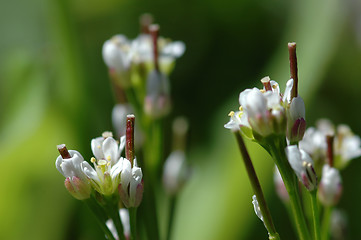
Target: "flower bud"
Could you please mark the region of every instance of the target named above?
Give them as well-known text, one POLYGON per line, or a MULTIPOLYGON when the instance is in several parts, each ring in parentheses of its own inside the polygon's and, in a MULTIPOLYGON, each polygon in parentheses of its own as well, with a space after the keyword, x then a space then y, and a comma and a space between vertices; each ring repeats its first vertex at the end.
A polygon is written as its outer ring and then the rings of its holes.
POLYGON ((287 137, 288 139, 291 143, 298 142, 303 138, 306 129, 305 112, 305 107, 303 99, 300 97, 297 97, 293 98, 290 105, 287 109, 287 137))
POLYGON ((138 207, 142 201, 143 193, 143 188, 144 186, 142 178, 143 177, 141 168, 138 167, 136 159, 134 159, 134 165, 132 169, 131 164, 128 159, 124 159, 123 163, 123 167, 121 176, 121 180, 118 188, 120 197, 122 201, 127 208, 134 207, 138 207))
POLYGON ((172 152, 165 162, 163 170, 163 185, 167 193, 171 195, 175 195, 182 187, 187 177, 187 170, 185 165, 186 163, 185 159, 185 155, 183 151, 177 150, 179 151, 176 151, 172 152))
POLYGON ((301 149, 299 149, 296 145, 286 146, 286 154, 289 162, 291 166, 298 178, 309 191, 312 191, 317 188, 317 176, 313 166, 313 161, 309 155, 304 151, 301 149))
POLYGON ((91 187, 86 175, 81 168, 81 163, 85 162, 82 156, 79 152, 72 150, 67 150, 64 144, 58 145, 58 149, 61 155, 59 155, 56 161, 56 167, 61 174, 66 178, 64 183, 66 188, 72 196, 79 200, 83 200, 89 198, 91 191, 91 187))
POLYGON ((322 177, 319 188, 319 198, 321 203, 326 206, 333 206, 337 204, 341 196, 343 187, 342 186, 342 182, 340 174, 338 170, 334 168, 333 168, 326 164, 323 168, 322 173, 322 177))
POLYGON ((75 176, 71 177, 67 177, 65 180, 64 184, 66 188, 73 197, 79 200, 84 200, 89 198, 91 193, 91 189, 90 185, 88 181, 83 181, 79 178, 75 176))
POLYGON ((170 110, 171 105, 170 100, 170 90, 169 81, 166 75, 154 69, 149 75, 147 79, 146 98, 145 96, 144 110, 146 114, 154 118, 160 118, 168 114, 170 110))

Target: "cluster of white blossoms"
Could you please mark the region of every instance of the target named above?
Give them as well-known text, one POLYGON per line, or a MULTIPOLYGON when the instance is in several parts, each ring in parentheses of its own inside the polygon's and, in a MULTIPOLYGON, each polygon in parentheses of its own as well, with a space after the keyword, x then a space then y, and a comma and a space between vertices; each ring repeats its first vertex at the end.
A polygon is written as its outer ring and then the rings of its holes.
POLYGON ((264 85, 263 89, 254 88, 242 91, 239 96, 239 102, 240 106, 239 111, 230 113, 230 121, 224 126, 229 129, 240 129, 245 136, 252 139, 257 135, 262 137, 266 137, 272 134, 282 134, 286 133, 288 140, 291 142, 299 141, 303 136, 305 129, 305 106, 302 98, 298 96, 292 98, 291 93, 293 85, 293 79, 291 79, 287 82, 284 94, 280 92, 279 84, 268 77, 264 77, 261 81, 264 85))
MULTIPOLYGON (((153 60, 153 43, 152 36, 149 34, 143 33, 133 40, 128 39, 125 35, 118 34, 105 42, 102 51, 103 58, 105 63, 111 71, 117 74, 122 74, 130 70, 131 66, 142 64, 147 65, 151 65, 153 60)), ((175 41, 173 42, 167 38, 159 37, 157 41, 158 51, 159 56, 158 61, 162 72, 169 73, 176 58, 178 58, 182 56, 185 50, 185 44, 180 41, 175 41)))
POLYGON ((334 136, 333 146, 334 160, 334 165, 338 168, 342 168, 346 166, 349 162, 351 160, 360 156, 361 156, 361 141, 360 137, 354 134, 351 130, 349 126, 342 124, 335 127, 329 120, 325 119, 321 119, 316 123, 316 127, 311 127, 306 130, 303 140, 299 142, 300 148, 310 154, 315 161, 325 161, 327 154, 327 148, 328 148, 326 140, 327 136, 334 136))
POLYGON ((129 160, 120 156, 125 146, 125 136, 121 137, 119 143, 115 140, 110 132, 104 132, 102 136, 91 140, 91 148, 94 156, 91 160, 93 167, 85 160, 79 152, 72 150, 67 151, 65 145, 61 145, 70 156, 63 154, 58 145, 60 153, 56 161, 56 166, 59 171, 66 178, 65 185, 69 192, 76 198, 80 200, 88 199, 92 193, 91 188, 105 196, 113 195, 118 189, 121 200, 128 207, 132 207, 139 206, 142 196, 143 191, 142 174, 142 170, 136 164, 136 159, 132 168, 129 160), (127 187, 125 190, 119 186, 127 187))

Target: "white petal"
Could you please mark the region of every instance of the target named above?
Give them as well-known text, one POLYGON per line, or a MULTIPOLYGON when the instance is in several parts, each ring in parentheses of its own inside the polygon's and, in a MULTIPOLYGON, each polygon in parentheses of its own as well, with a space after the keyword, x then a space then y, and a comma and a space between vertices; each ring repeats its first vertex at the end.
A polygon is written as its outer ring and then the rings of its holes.
POLYGON ((182 56, 185 51, 185 44, 181 41, 176 41, 171 43, 170 43, 165 46, 162 50, 162 54, 171 56, 172 57, 178 58, 178 57, 182 56))
POLYGON ((128 159, 123 159, 123 165, 121 175, 121 181, 122 187, 127 193, 127 189, 132 177, 131 163, 130 162, 128 159))
POLYGON ((84 161, 85 162, 82 162, 81 166, 82 170, 87 177, 94 180, 94 181, 99 182, 100 182, 100 180, 98 176, 96 171, 92 168, 88 162, 84 161))
POLYGON ((111 178, 113 179, 117 178, 122 170, 123 164, 124 159, 122 158, 120 158, 118 162, 113 166, 112 167, 110 171, 111 178))
POLYGON ((264 118, 267 111, 267 101, 264 95, 256 88, 254 88, 247 94, 246 99, 246 104, 245 104, 249 118, 253 118, 257 116, 257 115, 261 115, 264 118))
POLYGON ((56 160, 56 164, 55 162, 57 170, 65 177, 66 177, 62 169, 62 166, 63 160, 61 155, 59 155, 56 160))
POLYGON ((124 149, 126 141, 126 138, 127 137, 123 136, 121 137, 120 138, 119 153, 120 155, 124 149))
POLYGON ((301 178, 301 174, 303 170, 301 155, 301 154, 297 146, 296 145, 286 146, 286 154, 289 162, 292 168, 295 172, 298 177, 301 178))
POLYGON ((119 159, 120 155, 118 147, 118 145, 115 139, 111 137, 107 137, 104 141, 102 145, 102 149, 104 156, 105 159, 111 162, 111 166, 113 166, 119 159))
POLYGON ((290 118, 291 122, 297 121, 296 120, 300 118, 306 119, 305 118, 305 105, 303 99, 300 97, 296 97, 292 99, 289 110, 290 115, 291 119, 290 118))
POLYGON ((293 85, 293 80, 291 77, 291 79, 287 81, 286 86, 285 93, 284 91, 283 102, 285 102, 290 103, 291 99, 291 93, 293 85))
POLYGON ((93 154, 94 155, 96 159, 104 159, 104 156, 102 148, 103 143, 104 139, 103 137, 98 137, 94 139, 92 139, 91 143, 91 147, 93 154))
POLYGON ((130 236, 130 226, 129 213, 127 209, 125 208, 123 208, 119 210, 119 212, 122 224, 123 224, 124 234, 126 236, 130 236))

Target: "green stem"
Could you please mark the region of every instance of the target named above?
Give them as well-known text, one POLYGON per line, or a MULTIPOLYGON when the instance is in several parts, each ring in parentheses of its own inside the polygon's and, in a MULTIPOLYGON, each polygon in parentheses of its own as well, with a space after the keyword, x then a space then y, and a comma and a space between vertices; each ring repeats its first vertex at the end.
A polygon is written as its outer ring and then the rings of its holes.
POLYGON ((89 198, 89 199, 83 201, 93 213, 99 225, 103 232, 107 237, 108 240, 115 240, 114 236, 113 235, 110 231, 105 222, 103 209, 95 202, 93 198, 89 198))
POLYGON ((312 216, 313 225, 314 235, 314 239, 316 240, 320 240, 321 238, 320 229, 321 231, 320 225, 319 212, 318 208, 317 195, 317 191, 315 190, 311 192, 309 192, 311 200, 312 216))
POLYGON ((118 205, 119 198, 115 195, 110 195, 112 196, 104 196, 105 203, 104 207, 109 217, 111 218, 118 233, 118 239, 121 240, 125 240, 123 225, 121 221, 118 205))
POLYGON ((290 203, 291 210, 294 217, 294 220, 299 237, 302 240, 307 240, 311 239, 310 236, 309 231, 307 227, 305 219, 301 205, 300 197, 298 185, 298 180, 294 172, 289 163, 285 153, 286 143, 284 137, 279 137, 275 142, 275 138, 270 139, 267 143, 270 148, 270 152, 276 164, 281 175, 287 191, 289 195, 290 203))
POLYGON ((328 240, 329 238, 330 221, 333 208, 329 206, 326 206, 324 209, 322 225, 322 230, 321 239, 324 240, 328 240))
POLYGON ((276 240, 276 239, 280 239, 279 235, 276 230, 272 220, 271 214, 268 208, 265 198, 263 194, 262 189, 255 171, 251 160, 240 132, 241 131, 236 131, 235 134, 240 150, 243 159, 247 172, 249 178, 255 195, 256 195, 263 218, 263 223, 264 221, 265 226, 269 233, 269 239, 276 240))
POLYGON ((136 221, 137 208, 133 207, 128 209, 129 213, 130 225, 130 235, 131 233, 130 238, 131 240, 135 240, 137 238, 136 221))
POLYGON ((170 240, 171 238, 172 228, 174 217, 175 208, 176 202, 176 198, 175 196, 171 196, 170 201, 169 216, 168 220, 168 224, 167 235, 166 240, 170 240))

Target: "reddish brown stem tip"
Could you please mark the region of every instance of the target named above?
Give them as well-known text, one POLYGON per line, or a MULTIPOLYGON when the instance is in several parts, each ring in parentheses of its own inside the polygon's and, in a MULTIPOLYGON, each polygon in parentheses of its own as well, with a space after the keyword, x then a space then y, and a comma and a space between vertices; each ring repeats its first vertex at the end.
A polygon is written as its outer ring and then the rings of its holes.
POLYGON ((59 144, 61 145, 57 145, 57 148, 59 152, 63 159, 67 159, 71 158, 71 156, 67 149, 65 144, 59 144))
POLYGON ((155 24, 153 24, 149 26, 149 31, 152 37, 153 45, 153 58, 155 70, 159 72, 158 52, 158 43, 159 29, 159 25, 155 24))
POLYGON ((125 149, 126 157, 133 165, 134 155, 134 134, 135 120, 135 116, 132 114, 128 115, 127 114, 126 129, 126 142, 125 149))
POLYGON ((330 167, 333 167, 334 163, 334 159, 333 157, 334 151, 333 146, 334 140, 334 136, 330 135, 328 135, 327 137, 326 135, 327 147, 327 160, 330 167))
POLYGON ((293 86, 291 94, 291 99, 298 96, 298 71, 297 62, 296 47, 296 43, 294 42, 290 43, 288 43, 289 57, 290 67, 290 71, 291 77, 293 80, 293 86))

